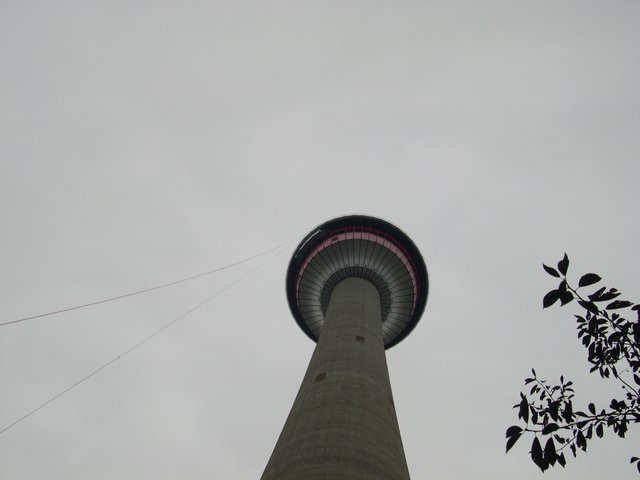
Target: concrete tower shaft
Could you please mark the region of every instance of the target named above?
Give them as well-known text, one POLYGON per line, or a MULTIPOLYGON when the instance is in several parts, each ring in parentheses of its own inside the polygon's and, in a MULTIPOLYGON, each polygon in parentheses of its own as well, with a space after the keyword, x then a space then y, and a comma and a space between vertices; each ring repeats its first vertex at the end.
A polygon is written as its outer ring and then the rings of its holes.
POLYGON ((343 280, 335 287, 331 296, 322 331, 300 389, 285 425, 261 480, 404 480, 409 478, 390 386, 381 327, 380 298, 377 288, 367 280, 355 277, 343 280))

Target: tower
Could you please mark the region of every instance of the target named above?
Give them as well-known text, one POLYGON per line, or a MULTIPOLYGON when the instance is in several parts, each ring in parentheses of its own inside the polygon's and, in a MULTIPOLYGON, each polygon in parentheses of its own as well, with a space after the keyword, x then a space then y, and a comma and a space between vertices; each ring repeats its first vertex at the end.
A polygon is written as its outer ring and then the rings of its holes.
POLYGON ((414 329, 424 310, 428 292, 428 278, 425 264, 415 244, 398 228, 380 219, 359 215, 341 217, 322 224, 306 236, 296 248, 289 264, 286 280, 286 292, 291 311, 298 325, 317 344, 298 393, 261 480, 408 480, 409 476, 395 411, 384 350, 398 344, 414 329))

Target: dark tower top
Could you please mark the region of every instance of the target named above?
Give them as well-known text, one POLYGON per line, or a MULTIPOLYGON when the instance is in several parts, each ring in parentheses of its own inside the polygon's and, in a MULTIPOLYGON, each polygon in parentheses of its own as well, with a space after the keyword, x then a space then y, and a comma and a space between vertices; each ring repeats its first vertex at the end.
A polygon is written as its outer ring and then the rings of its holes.
POLYGON ((336 218, 324 223, 307 235, 295 249, 287 271, 286 286, 289 306, 297 323, 312 340, 317 341, 322 328, 331 293, 336 285, 342 280, 349 277, 360 277, 369 280, 380 292, 383 337, 385 348, 389 348, 400 342, 413 330, 424 310, 428 293, 428 278, 425 263, 418 249, 408 236, 392 224, 377 218, 359 215, 336 218))

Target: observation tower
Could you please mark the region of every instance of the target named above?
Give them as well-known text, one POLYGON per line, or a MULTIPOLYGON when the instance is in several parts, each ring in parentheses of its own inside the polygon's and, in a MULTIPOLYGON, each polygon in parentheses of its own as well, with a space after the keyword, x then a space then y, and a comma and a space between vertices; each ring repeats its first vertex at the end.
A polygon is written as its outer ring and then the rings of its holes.
POLYGON ((384 350, 402 341, 415 327, 424 311, 428 292, 428 279, 425 263, 415 244, 401 230, 387 222, 373 217, 357 215, 337 218, 320 225, 305 237, 295 250, 287 271, 286 288, 290 309, 300 328, 317 344, 296 398, 261 480, 408 480, 409 476, 395 411, 384 350))

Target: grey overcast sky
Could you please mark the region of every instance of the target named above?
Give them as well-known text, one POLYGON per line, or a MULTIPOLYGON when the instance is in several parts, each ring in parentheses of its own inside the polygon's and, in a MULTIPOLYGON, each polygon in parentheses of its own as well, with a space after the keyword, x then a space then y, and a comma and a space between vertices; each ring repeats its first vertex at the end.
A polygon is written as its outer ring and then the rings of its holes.
MULTIPOLYGON (((511 408, 531 367, 552 380, 562 373, 574 379, 579 397, 608 403, 620 389, 587 374, 586 355, 576 339, 570 306, 542 311, 541 297, 555 285, 540 266, 570 254, 570 278, 593 270, 632 300, 639 300, 638 219, 640 161, 640 3, 636 1, 308 1, 58 2, 0 1, 0 321, 4 321, 143 288, 218 267, 301 237, 326 219, 355 212, 379 216, 401 227, 421 249, 430 273, 431 291, 424 317, 412 335, 387 355, 409 469, 414 479, 539 479, 542 473, 530 462, 524 440, 505 456, 503 431, 517 419, 511 408)), ((313 347, 289 315, 284 289, 285 270, 293 246, 197 311, 0 436, 0 476, 4 479, 257 479, 263 470, 295 396, 313 347)), ((255 267, 260 259, 191 283, 129 299, 0 328, 0 429, 7 425, 255 267)), ((637 427, 625 442, 613 436, 591 443, 588 454, 545 474, 546 479, 638 478, 627 459, 640 453, 637 427)))

